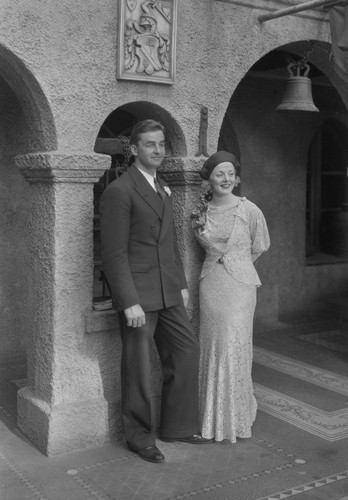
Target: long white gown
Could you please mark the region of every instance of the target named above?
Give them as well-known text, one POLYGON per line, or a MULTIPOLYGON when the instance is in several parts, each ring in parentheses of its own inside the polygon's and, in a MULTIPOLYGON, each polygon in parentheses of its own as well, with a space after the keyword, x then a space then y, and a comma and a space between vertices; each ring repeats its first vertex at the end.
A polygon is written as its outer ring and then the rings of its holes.
POLYGON ((239 198, 238 205, 227 205, 216 208, 209 206, 207 213, 207 221, 203 231, 197 231, 196 235, 206 254, 200 279, 200 343, 201 347, 200 368, 200 408, 202 436, 220 441, 227 439, 235 443, 237 438, 251 438, 251 428, 256 416, 257 404, 254 395, 251 375, 252 363, 252 349, 253 319, 256 302, 256 287, 261 284, 253 263, 260 254, 269 248, 269 236, 264 216, 258 207, 244 198, 239 198))

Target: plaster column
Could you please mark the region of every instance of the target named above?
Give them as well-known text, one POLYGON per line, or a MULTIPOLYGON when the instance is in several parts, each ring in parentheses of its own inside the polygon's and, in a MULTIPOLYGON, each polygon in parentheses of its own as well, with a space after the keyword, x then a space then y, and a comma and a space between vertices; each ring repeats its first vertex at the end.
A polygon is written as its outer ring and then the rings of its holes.
POLYGON ((183 262, 186 277, 189 286, 190 298, 188 306, 188 312, 195 329, 198 333, 199 319, 198 280, 204 257, 204 252, 196 240, 191 225, 190 215, 197 203, 202 190, 201 186, 202 182, 199 173, 204 162, 207 158, 204 156, 197 156, 199 157, 173 158, 166 159, 160 173, 161 177, 167 181, 172 192, 174 213, 179 247, 183 262))
POLYGON ((30 234, 28 278, 30 282, 31 295, 28 299, 31 305, 31 313, 28 321, 27 359, 28 363, 27 386, 18 391, 18 427, 44 454, 51 455, 89 446, 98 446, 109 440, 108 407, 104 394, 98 359, 86 348, 84 313, 92 308, 93 260, 93 185, 110 166, 110 157, 94 154, 82 154, 38 153, 16 157, 16 162, 29 184, 31 204, 28 208, 30 212, 30 234))

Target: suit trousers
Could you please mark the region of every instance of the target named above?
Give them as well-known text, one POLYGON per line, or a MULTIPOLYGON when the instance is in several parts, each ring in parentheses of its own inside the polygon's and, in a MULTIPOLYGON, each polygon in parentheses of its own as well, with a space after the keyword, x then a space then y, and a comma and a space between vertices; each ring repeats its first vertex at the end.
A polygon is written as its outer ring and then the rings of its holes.
POLYGON ((119 317, 123 347, 122 351, 121 374, 122 400, 122 421, 125 437, 129 448, 133 451, 155 444, 155 431, 152 419, 151 396, 151 353, 154 339, 162 366, 163 378, 159 435, 163 437, 177 438, 199 433, 198 387, 199 345, 183 304, 172 307, 146 313, 146 324, 138 328, 127 327, 125 313, 120 313, 119 317))

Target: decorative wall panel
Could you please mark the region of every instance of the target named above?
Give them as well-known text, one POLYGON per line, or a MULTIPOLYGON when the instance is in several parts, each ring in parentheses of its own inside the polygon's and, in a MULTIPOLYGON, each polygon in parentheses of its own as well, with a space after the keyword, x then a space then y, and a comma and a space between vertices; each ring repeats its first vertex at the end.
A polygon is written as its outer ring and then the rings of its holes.
POLYGON ((175 77, 175 52, 177 8, 177 0, 120 0, 118 60, 117 69, 117 78, 120 79, 155 82, 169 84, 173 84, 175 77))

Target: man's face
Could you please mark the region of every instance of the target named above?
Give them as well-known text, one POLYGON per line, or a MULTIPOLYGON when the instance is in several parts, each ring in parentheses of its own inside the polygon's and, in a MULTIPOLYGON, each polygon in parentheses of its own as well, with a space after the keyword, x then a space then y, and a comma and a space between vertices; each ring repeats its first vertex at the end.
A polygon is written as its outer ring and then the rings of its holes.
POLYGON ((153 174, 161 164, 164 158, 165 150, 165 138, 163 133, 160 129, 159 131, 149 132, 142 133, 138 142, 137 145, 131 145, 131 149, 132 153, 135 157, 135 162, 137 166, 153 174))

